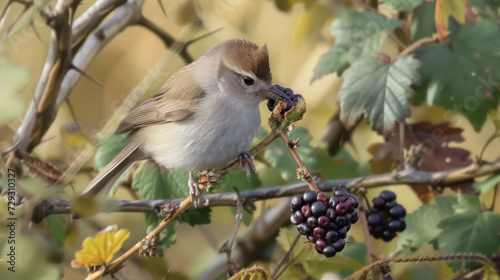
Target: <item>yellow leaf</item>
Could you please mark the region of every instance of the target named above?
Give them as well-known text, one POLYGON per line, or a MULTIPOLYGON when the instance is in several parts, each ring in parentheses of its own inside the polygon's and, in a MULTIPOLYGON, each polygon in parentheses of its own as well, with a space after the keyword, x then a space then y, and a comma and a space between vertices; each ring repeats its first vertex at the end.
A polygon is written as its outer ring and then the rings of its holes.
POLYGON ((246 269, 244 269, 240 271, 231 277, 229 280, 272 280, 272 279, 267 271, 262 268, 258 266, 254 265, 253 267, 246 269))
POLYGON ((472 13, 472 7, 468 0, 436 0, 435 17, 435 21, 436 29, 439 35, 440 40, 444 39, 448 33, 449 17, 452 16, 457 20, 457 22, 463 25, 466 21, 470 23, 474 23, 474 17, 472 13))
POLYGON ((130 233, 128 230, 122 229, 117 231, 117 225, 109 226, 96 234, 95 238, 87 237, 83 242, 82 247, 83 249, 75 253, 75 259, 71 263, 72 268, 79 268, 86 267, 88 270, 92 267, 105 265, 110 262, 114 254, 121 248, 124 241, 129 237, 130 233))

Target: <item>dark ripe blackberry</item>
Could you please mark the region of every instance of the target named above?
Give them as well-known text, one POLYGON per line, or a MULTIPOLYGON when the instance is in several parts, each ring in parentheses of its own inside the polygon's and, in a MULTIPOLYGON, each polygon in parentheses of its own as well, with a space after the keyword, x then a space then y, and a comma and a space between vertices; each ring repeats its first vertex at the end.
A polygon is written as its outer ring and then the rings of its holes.
POLYGON ((328 228, 329 230, 338 231, 339 228, 335 223, 331 222, 328 228))
POLYGON ((339 252, 343 250, 345 246, 345 241, 344 239, 341 239, 337 240, 337 241, 333 243, 333 246, 337 252, 339 252))
POLYGON ((347 197, 353 200, 354 204, 354 208, 357 208, 359 205, 359 199, 354 195, 351 194, 347 197))
POLYGON ((321 202, 326 205, 328 205, 329 200, 330 198, 326 193, 322 192, 318 192, 316 199, 317 201, 321 202))
POLYGON ((324 247, 323 253, 325 257, 329 258, 334 256, 336 255, 336 251, 334 247, 331 245, 326 245, 328 246, 324 247))
POLYGON ((321 202, 317 201, 311 205, 312 214, 316 217, 322 216, 325 215, 327 208, 327 206, 321 202))
POLYGON ((302 195, 298 194, 297 194, 293 196, 290 203, 290 208, 292 212, 294 212, 301 209, 301 208, 304 204, 304 201, 302 195))
POLYGON ((376 213, 373 213, 367 217, 368 224, 374 226, 382 225, 382 216, 380 214, 376 213))
POLYGON ((319 227, 315 227, 313 230, 313 236, 315 236, 317 238, 324 238, 326 233, 326 230, 323 228, 319 227))
POLYGON ((339 200, 339 202, 345 202, 347 199, 347 197, 345 196, 337 196, 339 200))
POLYGON ((348 197, 347 197, 345 201, 346 205, 350 208, 348 209, 354 209, 354 200, 352 198, 348 197))
POLYGON ((401 232, 405 230, 406 228, 406 221, 405 223, 404 218, 400 218, 400 226, 401 224, 400 229, 399 231, 401 232))
POLYGON ((347 220, 350 224, 352 217, 350 213, 346 213, 348 214, 345 214, 346 222, 347 220))
POLYGON ((345 215, 347 213, 348 209, 348 208, 347 204, 340 202, 342 203, 337 204, 337 206, 335 208, 336 212, 340 215, 345 215))
POLYGON ((390 221, 388 225, 388 229, 393 232, 400 231, 401 225, 401 223, 397 220, 393 220, 391 221, 390 221))
POLYGON ((297 226, 297 230, 298 230, 300 234, 304 235, 308 235, 312 234, 312 228, 310 228, 306 223, 302 223, 298 225, 297 226))
POLYGON ((320 239, 318 240, 317 240, 315 244, 315 248, 318 253, 323 254, 324 249, 326 246, 327 245, 325 241, 321 239, 320 239))
POLYGON ((347 221, 346 217, 342 216, 338 216, 335 220, 335 224, 339 227, 342 227, 346 225, 347 223, 347 221))
POLYGON ((372 201, 373 207, 377 209, 378 210, 382 210, 384 209, 386 205, 386 201, 383 198, 379 197, 374 197, 372 201))
POLYGON ((304 205, 303 207, 302 205, 301 211, 304 217, 307 218, 311 216, 312 214, 311 207, 308 205, 304 205))
POLYGON ((386 204, 386 208, 390 208, 389 209, 393 207, 398 204, 396 200, 394 200, 386 204))
POLYGON ((298 222, 296 224, 302 223, 306 220, 301 211, 302 210, 297 210, 293 215, 295 216, 295 220, 298 222))
POLYGON ((389 212, 392 218, 399 219, 397 218, 405 217, 406 215, 406 211, 404 207, 402 205, 398 204, 397 204, 389 210, 389 212))
POLYGON ((336 190, 335 188, 334 195, 338 197, 338 196, 342 196, 347 197, 349 195, 347 191, 343 188, 337 188, 336 190))
POLYGON ((334 220, 336 218, 337 214, 334 208, 329 208, 326 210, 326 214, 325 214, 329 219, 334 220))
POLYGON ((306 191, 303 196, 303 199, 305 203, 311 204, 316 201, 317 193, 314 191, 306 191))
POLYGON ((268 106, 269 111, 273 111, 276 104, 276 101, 272 99, 268 99, 267 104, 267 108, 268 106))
POLYGON ((325 241, 330 244, 338 240, 339 238, 338 232, 334 230, 331 230, 327 232, 325 237, 325 241))
POLYGON ((379 197, 383 198, 386 202, 390 202, 396 199, 396 195, 392 191, 384 190, 379 195, 379 197))
POLYGON ((336 206, 340 201, 338 198, 339 197, 333 196, 331 197, 330 197, 329 201, 329 205, 331 208, 335 208, 336 206))
POLYGON ((317 238, 313 235, 308 235, 307 238, 310 242, 315 243, 317 240, 317 238))
POLYGON ((395 237, 395 233, 388 230, 385 230, 382 235, 382 239, 385 241, 389 241, 393 239, 395 237))
POLYGON ((351 217, 351 222, 352 224, 356 223, 359 219, 359 214, 358 210, 355 209, 354 211, 350 213, 351 217))
POLYGON ((324 216, 320 216, 318 219, 318 225, 323 228, 328 228, 328 227, 330 223, 330 219, 328 217, 324 216))
POLYGON ((317 226, 318 226, 318 219, 316 217, 312 216, 308 218, 306 222, 309 227, 313 228, 317 226))
POLYGON ((290 215, 290 219, 291 223, 295 225, 298 224, 297 219, 296 221, 295 216, 293 213, 290 215))
POLYGON ((347 226, 345 226, 343 227, 338 230, 338 234, 339 238, 344 239, 346 238, 348 230, 347 226))

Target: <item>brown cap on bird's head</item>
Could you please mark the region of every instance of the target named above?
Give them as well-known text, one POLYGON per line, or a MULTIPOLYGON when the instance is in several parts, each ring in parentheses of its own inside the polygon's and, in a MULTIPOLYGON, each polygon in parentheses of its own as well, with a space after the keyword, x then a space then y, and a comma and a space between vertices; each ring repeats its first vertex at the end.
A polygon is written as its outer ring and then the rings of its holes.
POLYGON ((272 80, 272 75, 269 63, 269 57, 266 43, 261 47, 246 39, 231 39, 219 46, 225 51, 224 64, 233 69, 238 68, 246 72, 251 73, 256 77, 266 83, 271 84, 272 80), (238 67, 235 67, 237 63, 238 67))

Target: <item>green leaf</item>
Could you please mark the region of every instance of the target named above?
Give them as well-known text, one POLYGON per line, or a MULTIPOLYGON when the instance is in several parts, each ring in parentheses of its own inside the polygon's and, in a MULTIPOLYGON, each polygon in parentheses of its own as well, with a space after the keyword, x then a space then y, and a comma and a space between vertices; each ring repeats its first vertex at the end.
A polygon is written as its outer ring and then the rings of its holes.
POLYGON ((23 103, 18 93, 21 88, 25 85, 30 75, 28 69, 22 65, 12 64, 10 62, 6 57, 0 55, 0 97, 4 102, 0 102, 0 112, 3 112, 0 116, 0 126, 9 121, 19 116, 23 111, 23 103))
POLYGON ((490 8, 492 11, 498 14, 498 10, 500 7, 500 0, 471 0, 470 3, 474 6, 484 9, 486 8, 490 8))
POLYGON ((101 143, 96 152, 95 157, 95 166, 98 171, 100 171, 105 168, 108 163, 119 153, 124 149, 127 144, 127 138, 128 134, 121 134, 117 135, 113 134, 101 143))
MULTIPOLYGON (((317 156, 317 163, 313 170, 318 171, 322 174, 325 179, 331 179, 350 178, 358 176, 361 176, 359 168, 359 163, 355 160, 352 157, 349 153, 345 148, 341 148, 333 158, 328 153, 326 145, 323 144, 315 149, 317 156)), ((362 175, 368 175, 367 173, 362 175)))
POLYGON ((61 248, 64 244, 66 236, 65 226, 61 217, 57 215, 50 215, 45 218, 45 221, 47 228, 55 242, 61 248))
POLYGON ((468 25, 450 24, 451 34, 448 42, 444 44, 429 45, 416 49, 416 57, 423 63, 419 71, 422 77, 422 86, 415 88, 417 92, 416 103, 426 100, 428 104, 432 104, 444 107, 448 110, 458 112, 465 116, 473 126, 476 131, 480 130, 484 123, 489 111, 498 107, 500 93, 499 89, 500 71, 500 66, 498 62, 500 58, 500 27, 491 20, 484 19, 474 26, 468 25))
MULTIPOLYGON (((456 253, 481 253, 490 256, 498 251, 500 244, 500 215, 489 212, 466 213, 454 214, 440 222, 438 226, 442 231, 439 236, 438 243, 443 254, 456 253)), ((455 272, 461 269, 474 267, 478 263, 470 263, 454 261, 449 264, 455 272)))
MULTIPOLYGON (((100 171, 105 168, 108 163, 119 153, 124 149, 127 144, 127 138, 128 134, 121 134, 117 135, 113 134, 101 143, 101 144, 97 149, 94 160, 96 170, 100 171)), ((127 179, 129 173, 127 169, 114 184, 113 189, 114 190, 122 183, 127 179)))
POLYGON ((336 72, 340 77, 344 71, 349 67, 349 63, 347 60, 347 54, 349 47, 340 45, 339 46, 335 46, 326 53, 322 54, 314 70, 314 74, 311 80, 311 83, 318 79, 319 79, 325 75, 336 72))
POLYGON ((311 82, 327 74, 337 72, 339 76, 347 68, 349 64, 361 57, 371 57, 378 52, 383 41, 392 30, 402 25, 401 21, 382 17, 375 13, 368 11, 359 12, 351 11, 343 14, 341 18, 333 22, 331 29, 331 34, 335 37, 336 41, 335 46, 321 57, 315 70, 311 82))
POLYGON ((201 209, 189 209, 183 212, 178 218, 180 222, 188 223, 190 225, 194 227, 195 225, 210 224, 211 220, 210 218, 211 216, 211 208, 205 208, 201 209))
MULTIPOLYGON (((284 143, 278 139, 269 145, 265 154, 265 159, 276 167, 281 168, 281 175, 284 180, 288 182, 293 180, 297 181, 296 176, 296 172, 297 166, 284 143)), ((314 151, 310 144, 311 138, 306 129, 298 127, 289 133, 290 139, 295 140, 300 137, 299 146, 296 150, 308 170, 316 163, 316 156, 314 151)))
POLYGON ((415 211, 407 215, 406 218, 407 227, 403 232, 399 234, 397 246, 397 251, 404 251, 407 255, 415 251, 422 246, 433 241, 440 236, 441 231, 438 227, 438 225, 441 221, 454 213, 452 206, 457 201, 452 197, 435 197, 435 204, 422 205, 415 211))
POLYGON ((166 199, 177 198, 183 198, 189 196, 189 190, 187 184, 189 176, 187 172, 181 171, 176 171, 164 170, 157 166, 151 163, 146 163, 137 173, 134 178, 132 186, 133 189, 139 191, 140 200, 166 199))
POLYGON ((435 9, 436 3, 434 2, 430 2, 426 1, 421 5, 417 7, 412 11, 413 15, 411 25, 411 33, 413 41, 417 41, 423 38, 428 38, 433 36, 433 34, 437 32, 434 17, 435 13, 435 9))
POLYGON ((457 213, 471 212, 475 213, 479 212, 480 204, 479 196, 478 196, 474 194, 468 194, 458 193, 458 202, 455 206, 454 204, 453 207, 457 213))
POLYGON ((392 131, 396 121, 402 121, 410 115, 410 105, 409 98, 413 95, 413 91, 410 87, 410 85, 418 82, 420 78, 416 70, 421 65, 418 61, 408 55, 399 59, 392 65, 380 60, 373 58, 360 58, 355 65, 346 71, 344 81, 338 96, 341 108, 341 119, 347 128, 352 128, 356 123, 362 114, 371 122, 372 129, 380 133, 385 135, 392 131))
POLYGON ((381 0, 380 3, 385 3, 393 8, 398 11, 408 11, 420 5, 425 1, 423 0, 381 0))
POLYGON ((499 183, 500 183, 500 173, 499 173, 492 175, 487 179, 481 182, 476 182, 473 184, 473 188, 477 191, 478 191, 482 194, 486 193, 487 192, 494 187, 499 183))

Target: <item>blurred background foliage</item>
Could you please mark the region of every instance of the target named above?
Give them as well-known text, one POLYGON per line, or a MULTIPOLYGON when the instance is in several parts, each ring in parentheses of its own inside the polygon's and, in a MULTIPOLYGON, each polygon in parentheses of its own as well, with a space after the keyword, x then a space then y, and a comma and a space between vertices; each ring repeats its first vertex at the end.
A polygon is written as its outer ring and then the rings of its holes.
MULTIPOLYGON (((307 148, 318 146, 329 120, 337 108, 336 98, 343 80, 333 73, 311 83, 319 58, 336 44, 330 32, 332 22, 347 11, 364 9, 356 0, 203 0, 195 1, 195 11, 186 6, 184 0, 164 1, 166 17, 157 1, 145 1, 142 11, 145 16, 166 30, 175 38, 185 36, 186 23, 191 19, 194 13, 203 20, 203 26, 197 36, 222 28, 215 33, 189 46, 188 51, 194 59, 212 47, 230 38, 245 37, 260 45, 267 43, 274 83, 292 88, 306 98, 308 111, 296 132, 307 148)), ((103 83, 102 87, 82 76, 68 100, 74 112, 74 117, 67 103, 62 106, 53 124, 33 153, 44 161, 51 162, 62 170, 69 166, 103 126, 123 100, 142 80, 162 56, 171 52, 158 37, 141 27, 133 26, 123 31, 102 50, 85 72, 103 83)), ((229 235, 234 225, 234 210, 229 207, 216 207, 212 209, 210 225, 179 224, 177 228, 177 240, 165 253, 163 258, 146 259, 134 257, 119 274, 124 279, 161 279, 171 270, 170 279, 192 279, 201 274, 220 257, 218 250, 229 235)), ((100 213, 90 220, 78 220, 70 224, 68 215, 54 216, 40 224, 32 224, 34 230, 21 229, 19 239, 26 239, 51 248, 35 250, 50 253, 50 264, 42 271, 29 266, 25 272, 1 279, 54 279, 56 266, 61 268, 65 279, 82 279, 87 273, 83 270, 72 269, 69 264, 85 237, 93 235, 105 225, 118 224, 118 228, 130 228, 131 236, 123 245, 128 248, 145 235, 147 225, 143 213, 100 213), (50 235, 61 247, 53 246, 50 235)), ((1 52, 0 63, 0 150, 7 149, 26 109, 31 101, 47 55, 50 31, 41 18, 36 18, 35 25, 41 39, 30 29, 26 29, 1 52)), ((315 156, 316 164, 331 178, 347 178, 369 173, 372 155, 367 147, 383 142, 383 138, 372 131, 369 124, 361 122, 346 147, 332 164, 325 152, 315 156)), ((409 123, 450 121, 452 125, 462 128, 465 141, 451 145, 465 149, 476 156, 495 129, 494 122, 487 121, 477 133, 463 115, 449 113, 440 107, 423 104, 412 108, 409 123)), ((441 279, 452 275, 451 269, 444 263, 395 266, 394 276, 398 279, 441 279), (427 272, 429 267, 434 268, 434 276, 427 272)), ((411 29, 414 40, 432 35, 435 31, 434 22, 434 2, 426 2, 413 11, 414 20, 411 29)), ((394 191, 410 214, 422 204, 407 186, 394 186, 387 188, 394 191)), ((169 76, 184 65, 182 59, 172 54, 173 59, 159 81, 149 88, 145 98, 155 93, 169 76)), ((261 167, 259 178, 266 177, 261 186, 273 186, 285 183, 275 172, 284 172, 283 178, 293 176, 285 171, 261 167)), ((75 191, 81 191, 94 176, 94 161, 89 160, 83 168, 88 171, 77 175, 73 182, 75 191)), ((22 5, 12 5, 4 20, 0 34, 4 33, 9 24, 22 9, 22 5)), ((396 41, 389 38, 383 41, 381 51, 394 58, 398 52, 396 41)), ((19 184, 35 193, 43 187, 43 183, 34 179, 23 179, 19 184)), ((375 250, 384 255, 396 249, 396 240, 389 243, 375 242, 375 250)), ((498 139, 484 153, 484 160, 494 160, 498 155, 498 139)), ((256 203, 254 218, 278 201, 270 200, 256 203)), ((386 4, 380 3, 379 12, 396 20, 399 14, 386 4)), ((275 251, 267 255, 275 264, 279 261, 287 248, 277 246, 275 251)), ((31 253, 19 252, 18 263, 36 263, 42 256, 34 260, 31 253)), ((349 233, 357 241, 363 241, 361 226, 355 225, 349 233)), ((134 194, 123 188, 116 193, 117 199, 135 199, 134 194)), ((477 10, 496 5, 494 1, 472 1, 477 10)), ((261 109, 264 129, 270 130, 267 123, 269 112, 263 102, 261 109)), ((83 1, 76 11, 76 17, 92 5, 94 1, 83 1)), ((273 145, 265 159, 273 163, 273 152, 280 153, 273 145)), ((248 220, 240 227, 239 236, 243 235, 252 221, 248 220)), ((425 254, 434 252, 430 244, 419 252, 425 254)), ((68 187, 65 193, 57 193, 57 197, 66 198, 71 191, 68 187)), ((352 254, 353 260, 357 258, 362 250, 352 254)), ((287 236, 280 236, 278 243, 283 243, 287 236)), ((0 8, 8 1, 0 0, 0 8)), ((351 264, 351 269, 360 268, 351 264)))

